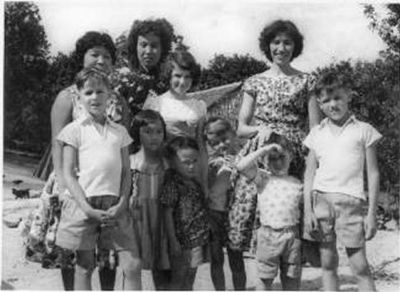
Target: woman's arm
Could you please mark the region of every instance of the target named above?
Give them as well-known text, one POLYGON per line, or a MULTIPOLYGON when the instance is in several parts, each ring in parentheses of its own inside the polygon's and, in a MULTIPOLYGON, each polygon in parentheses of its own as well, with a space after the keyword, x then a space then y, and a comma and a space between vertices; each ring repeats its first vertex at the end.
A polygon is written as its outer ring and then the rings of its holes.
POLYGON ((376 153, 376 145, 372 145, 369 147, 367 147, 366 152, 367 175, 368 177, 368 199, 369 205, 368 212, 366 220, 366 234, 365 236, 367 240, 372 239, 376 233, 376 218, 377 198, 379 191, 379 184, 380 176, 378 168, 377 158, 376 153))
POLYGON ((309 129, 311 129, 321 121, 322 117, 322 113, 319 107, 318 102, 315 95, 313 94, 309 99, 308 103, 308 107, 309 125, 309 129))
POLYGON ((62 146, 60 142, 56 140, 58 134, 66 125, 72 121, 72 111, 73 109, 71 97, 68 94, 61 92, 56 98, 52 106, 51 113, 51 123, 52 145, 52 156, 54 168, 58 184, 61 189, 65 187, 65 184, 63 176, 63 169, 62 146))
POLYGON ((248 93, 243 93, 243 96, 238 118, 238 125, 237 134, 239 138, 249 138, 257 134, 259 130, 259 126, 253 126, 249 125, 254 114, 254 108, 255 104, 253 96, 252 98, 248 93))
POLYGON ((102 221, 108 217, 107 213, 104 211, 96 209, 93 209, 87 201, 86 196, 76 177, 76 169, 77 153, 76 149, 72 146, 68 145, 64 145, 63 150, 63 169, 64 179, 67 187, 70 192, 75 199, 79 206, 88 217, 95 219, 99 221, 102 221))

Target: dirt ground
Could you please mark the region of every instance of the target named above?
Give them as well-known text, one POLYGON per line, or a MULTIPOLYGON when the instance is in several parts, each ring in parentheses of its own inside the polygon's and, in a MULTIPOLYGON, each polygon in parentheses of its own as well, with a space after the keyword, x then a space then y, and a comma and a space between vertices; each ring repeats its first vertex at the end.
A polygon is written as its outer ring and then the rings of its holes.
MULTIPOLYGON (((52 270, 42 269, 39 264, 26 261, 24 257, 21 235, 18 228, 8 228, 2 220, 2 233, 1 276, 2 281, 1 290, 59 290, 63 289, 59 270, 52 270)), ((29 188, 32 194, 37 194, 43 186, 43 182, 32 177, 32 171, 37 161, 12 155, 4 156, 2 196, 3 206, 2 214, 3 219, 12 217, 17 218, 23 218, 37 205, 38 199, 26 199, 16 200, 11 191, 12 188, 24 189, 29 188), (22 180, 21 184, 15 185, 14 180, 22 180)), ((367 254, 376 282, 377 287, 379 291, 400 291, 400 233, 389 226, 388 230, 378 232, 375 238, 367 243, 367 254)), ((357 284, 352 276, 342 247, 339 247, 340 255, 339 273, 342 291, 357 291, 357 284)), ((306 266, 303 270, 302 283, 302 290, 311 290, 316 291, 320 290, 321 285, 320 270, 306 266)), ((194 287, 195 290, 213 290, 209 272, 209 264, 204 264, 198 270, 194 287)), ((256 281, 256 270, 254 258, 246 257, 247 290, 254 290, 256 281)), ((149 271, 143 271, 143 287, 146 291, 154 289, 149 271)), ((224 266, 228 291, 233 289, 230 271, 226 260, 224 266)), ((100 288, 96 271, 93 278, 93 288, 97 290, 100 288)), ((121 289, 121 276, 117 273, 116 291, 121 289)), ((280 289, 280 284, 277 278, 273 289, 280 289)))

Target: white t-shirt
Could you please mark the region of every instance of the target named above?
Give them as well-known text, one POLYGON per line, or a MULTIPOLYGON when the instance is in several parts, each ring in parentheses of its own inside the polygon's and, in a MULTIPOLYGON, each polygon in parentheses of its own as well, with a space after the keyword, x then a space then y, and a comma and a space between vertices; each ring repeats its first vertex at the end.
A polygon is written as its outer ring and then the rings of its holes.
POLYGON ((341 128, 341 130, 338 134, 334 134, 330 128, 330 121, 326 118, 318 125, 314 127, 304 141, 304 145, 315 151, 317 161, 318 165, 313 183, 313 189, 330 193, 341 193, 350 195, 365 200, 366 196, 364 191, 363 174, 366 149, 378 141, 383 136, 369 124, 358 120, 352 115, 341 128))
POLYGON ((206 116, 207 111, 207 107, 204 101, 192 98, 184 99, 177 99, 169 91, 159 96, 154 96, 148 97, 142 109, 151 109, 159 112, 163 118, 166 124, 168 134, 174 136, 185 135, 196 139, 196 129, 200 119, 206 116))
POLYGON ((263 226, 268 226, 277 229, 288 227, 295 226, 299 223, 300 215, 300 204, 302 200, 302 183, 297 179, 291 176, 276 176, 267 174, 265 170, 258 169, 256 179, 257 185, 262 186, 258 190, 258 200, 257 198, 260 214, 260 221, 263 226))
POLYGON ((133 141, 124 127, 109 120, 103 126, 94 122, 92 118, 87 116, 83 116, 67 125, 60 133, 56 139, 77 149, 78 160, 79 176, 78 180, 85 193, 86 197, 108 195, 119 196, 122 170, 121 149, 129 145, 133 141))

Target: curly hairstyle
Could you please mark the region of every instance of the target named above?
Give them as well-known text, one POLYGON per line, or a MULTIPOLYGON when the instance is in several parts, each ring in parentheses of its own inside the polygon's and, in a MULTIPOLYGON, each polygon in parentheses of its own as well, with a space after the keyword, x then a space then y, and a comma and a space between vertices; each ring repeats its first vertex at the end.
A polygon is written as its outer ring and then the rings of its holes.
POLYGON ((131 153, 136 153, 140 148, 141 144, 140 137, 140 128, 144 127, 148 125, 157 121, 160 121, 163 129, 163 139, 165 142, 166 136, 166 125, 164 120, 160 114, 156 111, 148 109, 140 111, 138 114, 136 114, 131 124, 130 131, 129 131, 132 138, 134 142, 133 143, 132 147, 133 152, 131 153))
POLYGON ((201 71, 201 67, 196 61, 192 54, 187 51, 183 50, 178 50, 169 54, 165 63, 162 69, 162 79, 169 82, 171 79, 171 75, 174 68, 175 64, 181 68, 190 72, 190 76, 192 80, 192 88, 197 85, 200 79, 201 71))
POLYGON ((320 100, 322 91, 331 92, 336 89, 341 88, 345 89, 349 91, 351 95, 354 95, 354 92, 352 91, 350 79, 349 81, 345 76, 335 73, 331 72, 328 72, 321 74, 317 81, 314 88, 314 92, 318 100, 319 98, 320 100))
POLYGON ((288 35, 292 39, 294 43, 294 50, 291 59, 292 60, 300 55, 303 49, 303 36, 293 22, 286 20, 278 20, 264 27, 260 35, 259 40, 259 46, 262 51, 269 61, 272 61, 272 58, 270 50, 270 44, 273 39, 280 33, 284 33, 288 35))
POLYGON ((83 67, 84 56, 88 50, 98 46, 104 47, 110 54, 112 59, 112 63, 114 66, 116 59, 116 48, 114 43, 112 39, 108 34, 95 31, 90 31, 85 33, 82 37, 77 40, 75 48, 75 60, 80 69, 83 67))
POLYGON ((159 64, 162 63, 170 51, 172 46, 172 43, 174 39, 174 31, 173 27, 167 20, 163 18, 155 19, 138 20, 134 21, 128 36, 127 45, 128 59, 129 63, 132 68, 139 68, 139 61, 137 55, 137 44, 139 36, 144 36, 150 33, 152 33, 159 37, 161 42, 161 54, 159 64))
POLYGON ((190 137, 184 136, 178 136, 174 138, 167 144, 165 154, 168 159, 171 159, 177 156, 177 154, 178 150, 183 149, 192 149, 198 151, 200 149, 198 144, 196 140, 190 137))

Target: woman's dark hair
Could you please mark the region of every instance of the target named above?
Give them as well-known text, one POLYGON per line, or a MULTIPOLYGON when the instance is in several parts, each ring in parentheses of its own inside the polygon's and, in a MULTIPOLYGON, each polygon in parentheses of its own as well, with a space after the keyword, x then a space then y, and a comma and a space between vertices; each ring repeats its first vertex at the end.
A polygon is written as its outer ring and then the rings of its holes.
POLYGON ((137 44, 139 36, 144 36, 150 33, 152 33, 160 38, 161 46, 161 54, 159 64, 161 64, 164 60, 170 51, 172 46, 172 42, 174 38, 174 30, 171 24, 167 20, 163 18, 155 19, 138 20, 134 21, 128 36, 127 45, 128 59, 129 63, 132 68, 139 68, 139 61, 137 55, 137 44))
POLYGON ((138 152, 141 146, 140 135, 140 128, 143 127, 147 126, 152 123, 159 121, 160 121, 162 126, 164 135, 163 136, 164 141, 166 138, 166 125, 164 120, 160 114, 156 111, 148 109, 141 111, 135 115, 131 124, 130 130, 130 134, 133 140, 133 144, 132 147, 133 153, 138 152))
POLYGON ((193 149, 197 151, 199 151, 199 146, 196 140, 190 137, 184 136, 178 136, 174 138, 167 144, 165 154, 168 159, 172 159, 172 158, 176 157, 178 150, 183 149, 193 149))
POLYGON ((75 83, 77 87, 78 90, 81 90, 84 86, 85 83, 89 80, 95 80, 100 82, 105 85, 109 90, 111 88, 110 83, 108 77, 106 73, 94 67, 90 67, 88 68, 84 68, 76 75, 75 79, 75 83))
POLYGON ((112 64, 115 64, 116 58, 116 48, 114 43, 112 39, 108 34, 94 31, 90 31, 85 33, 82 37, 77 40, 74 55, 75 53, 75 59, 78 66, 82 69, 84 58, 84 56, 88 50, 98 46, 103 47, 108 51, 111 56, 112 60, 112 64))
POLYGON ((201 70, 200 65, 196 61, 192 54, 187 51, 183 50, 179 50, 173 52, 169 54, 166 61, 165 66, 163 66, 162 75, 163 80, 168 80, 168 84, 171 79, 171 75, 174 68, 175 64, 181 68, 190 72, 190 76, 192 79, 192 88, 198 84, 200 78, 201 70))
POLYGON ((260 35, 259 40, 259 46, 261 50, 267 58, 268 60, 272 61, 272 58, 270 50, 270 43, 278 34, 283 33, 287 34, 294 42, 294 50, 292 56, 292 60, 301 54, 303 47, 303 36, 293 22, 286 20, 278 20, 264 27, 260 35))

